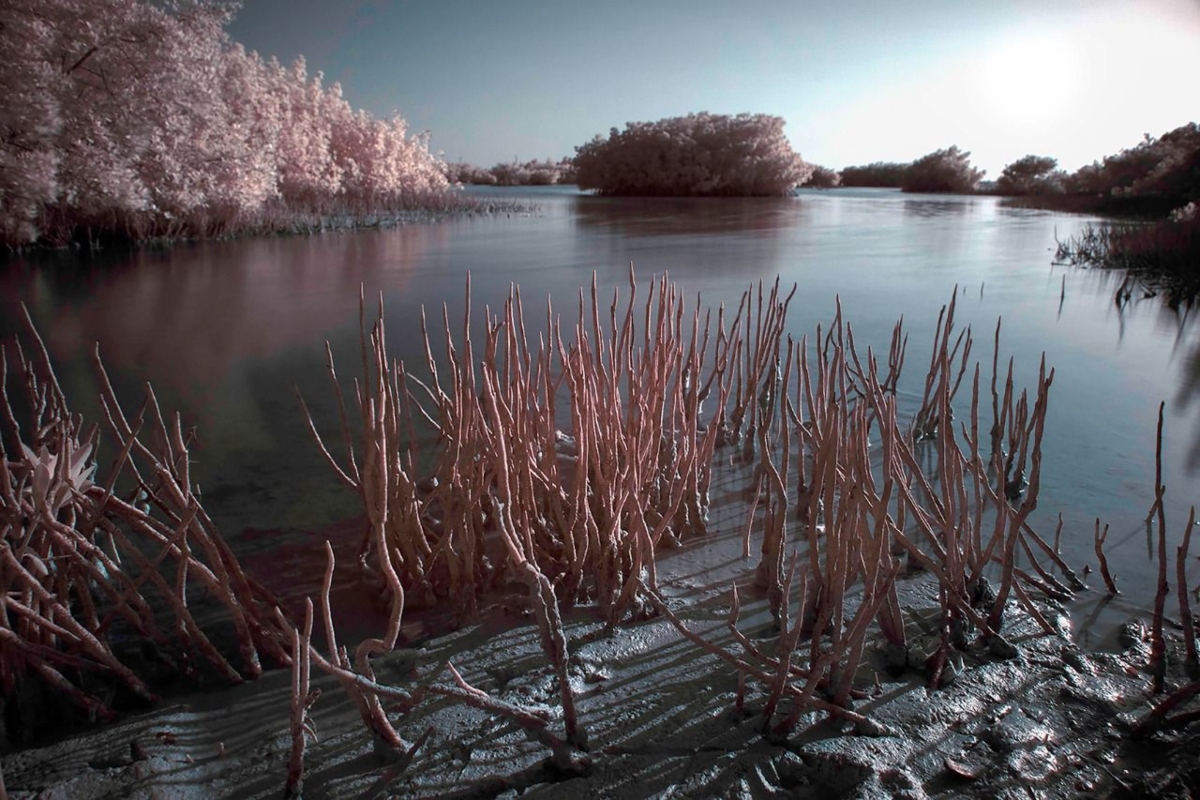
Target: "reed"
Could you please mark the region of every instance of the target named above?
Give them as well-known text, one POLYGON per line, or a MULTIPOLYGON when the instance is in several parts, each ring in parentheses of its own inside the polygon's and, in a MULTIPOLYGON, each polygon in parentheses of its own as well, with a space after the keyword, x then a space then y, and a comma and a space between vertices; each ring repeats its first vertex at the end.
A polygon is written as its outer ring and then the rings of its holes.
POLYGON ((579 724, 566 671, 567 657, 565 640, 553 593, 544 577, 534 578, 542 592, 539 619, 545 652, 560 678, 566 735, 559 737, 548 729, 549 721, 544 711, 520 706, 495 698, 469 684, 449 661, 433 674, 418 677, 414 686, 405 688, 379 682, 370 660, 395 648, 403 615, 403 603, 395 604, 386 635, 381 639, 367 639, 357 647, 353 662, 346 648, 338 643, 332 620, 330 594, 335 565, 332 546, 326 541, 326 570, 319 600, 329 655, 324 655, 312 645, 313 601, 307 598, 303 628, 293 627, 279 611, 277 621, 289 634, 293 643, 291 730, 292 745, 285 791, 291 796, 299 796, 302 789, 303 765, 307 741, 316 739, 316 729, 307 713, 321 693, 309 688, 310 664, 333 676, 357 707, 365 728, 371 732, 375 751, 394 763, 397 770, 406 770, 433 731, 429 728, 411 744, 401 735, 384 710, 385 700, 396 713, 406 715, 431 696, 441 696, 510 720, 551 750, 555 765, 565 772, 585 772, 590 764, 586 734, 579 724), (437 682, 445 671, 450 673, 453 684, 437 682))
POLYGON ((371 662, 372 657, 391 651, 397 645, 404 608, 402 594, 393 606, 387 631, 383 638, 367 638, 356 647, 353 662, 346 647, 339 644, 332 620, 330 593, 335 566, 334 550, 326 541, 326 566, 320 600, 328 656, 324 655, 311 644, 313 618, 311 598, 307 599, 303 629, 293 627, 280 610, 276 609, 276 620, 293 643, 294 653, 300 657, 292 662, 293 688, 290 732, 293 742, 289 767, 288 787, 299 786, 302 781, 304 751, 307 737, 315 740, 315 728, 309 723, 308 710, 318 697, 307 686, 312 663, 333 676, 355 705, 365 726, 372 734, 375 751, 404 766, 410 762, 422 745, 425 737, 413 743, 407 742, 389 721, 381 701, 381 696, 398 703, 402 711, 411 708, 420 700, 420 693, 411 693, 392 687, 386 692, 381 692, 371 662))
MULTIPOLYGON (((1175 550, 1175 575, 1184 660, 1184 673, 1191 681, 1167 692, 1168 649, 1164 628, 1166 620, 1166 603, 1169 592, 1168 577, 1169 568, 1166 530, 1167 526, 1165 504, 1166 487, 1163 483, 1162 459, 1165 404, 1160 404, 1155 437, 1155 497, 1145 521, 1148 541, 1157 544, 1153 551, 1158 571, 1150 636, 1151 643, 1146 670, 1151 676, 1150 695, 1163 695, 1148 712, 1134 722, 1130 731, 1137 738, 1159 731, 1181 729, 1200 719, 1200 710, 1176 711, 1200 694, 1200 660, 1197 656, 1195 621, 1190 598, 1193 590, 1189 586, 1187 567, 1192 534, 1197 522, 1196 507, 1192 506, 1178 546, 1175 550)), ((1108 527, 1101 534, 1097 520, 1097 552, 1104 563, 1100 549, 1108 527)), ((1116 591, 1105 568, 1105 579, 1111 593, 1116 591)))
POLYGON ((292 630, 292 685, 290 731, 293 742, 289 758, 288 773, 285 789, 285 796, 299 798, 303 794, 303 766, 306 746, 310 738, 314 743, 319 739, 315 723, 309 715, 309 710, 319 697, 321 691, 310 689, 311 661, 311 641, 313 618, 313 606, 311 600, 306 600, 304 628, 292 630))
POLYGON ((13 360, 30 417, 27 428, 20 426, 8 382, 9 350, 0 355, 3 437, 9 439, 0 459, 0 578, 4 591, 0 598, 0 683, 6 697, 20 706, 19 693, 47 689, 67 696, 90 715, 111 718, 107 688, 120 685, 142 700, 153 701, 156 693, 127 654, 119 655, 112 643, 132 635, 152 649, 157 659, 195 678, 204 664, 231 683, 260 675, 262 653, 283 664, 291 662, 272 619, 275 599, 245 574, 205 511, 190 481, 188 449, 192 435, 184 433, 179 414, 165 418, 151 389, 132 422, 122 410, 96 351, 93 361, 100 381, 103 418, 118 453, 102 484, 96 474, 101 431, 70 412, 45 348, 26 309, 24 319, 30 349, 14 340, 13 360), (197 621, 190 603, 202 592, 217 600, 230 617, 243 667, 236 669, 197 621), (132 487, 126 497, 117 493, 119 483, 132 487))
POLYGON ((782 629, 777 654, 773 657, 766 654, 736 630, 739 607, 735 590, 733 609, 728 623, 748 657, 741 657, 728 649, 713 643, 689 629, 662 598, 652 593, 651 599, 659 613, 671 623, 686 639, 735 668, 744 684, 745 678, 752 678, 770 689, 768 701, 764 708, 764 731, 774 736, 786 736, 797 724, 801 713, 814 708, 854 724, 858 732, 864 735, 887 735, 886 729, 845 705, 839 705, 817 694, 829 666, 839 654, 830 652, 818 663, 805 666, 792 663, 792 656, 798 639, 799 622, 782 629), (770 724, 779 700, 785 698, 791 702, 792 708, 788 716, 774 725, 770 724))
MULTIPOLYGON (((1184 650, 1184 670, 1191 681, 1167 693, 1151 709, 1133 724, 1132 732, 1135 737, 1145 736, 1158 731, 1181 729, 1200 719, 1200 710, 1175 711, 1200 694, 1200 664, 1197 660, 1195 637, 1195 622, 1190 603, 1186 566, 1192 531, 1197 524, 1196 509, 1194 505, 1190 510, 1187 524, 1176 552, 1176 576, 1184 650)), ((1165 642, 1160 652, 1153 637, 1149 668, 1153 679, 1151 690, 1152 694, 1162 694, 1165 690, 1165 642)), ((1162 619, 1157 608, 1154 626, 1157 630, 1153 635, 1161 636, 1162 619)), ((1165 571, 1165 564, 1160 560, 1161 569, 1165 571)), ((1155 510, 1161 505, 1156 498, 1155 510)), ((1159 559, 1165 558, 1160 549, 1159 559)))
POLYGON ((1077 235, 1057 244, 1055 260, 1064 263, 1126 270, 1134 274, 1149 277, 1154 283, 1164 283, 1170 288, 1177 289, 1185 297, 1194 297, 1200 285, 1200 272, 1196 269, 1200 252, 1200 219, 1193 204, 1189 209, 1181 209, 1169 218, 1146 222, 1120 222, 1086 227, 1077 235))
POLYGON ((1110 571, 1106 555, 1103 548, 1109 531, 1107 523, 1101 531, 1100 521, 1098 517, 1095 524, 1094 547, 1102 577, 1108 592, 1112 595, 1121 594, 1110 571))
MULTIPOLYGON (((955 332, 953 300, 941 313, 922 402, 910 426, 897 420, 895 393, 907 348, 902 323, 895 326, 884 370, 871 350, 861 357, 839 307, 828 330, 818 326, 814 343, 774 340, 782 359, 751 383, 759 400, 751 415, 756 448, 755 490, 744 552, 755 532, 761 532, 763 549, 755 578, 780 629, 773 655, 753 645, 735 627, 741 603, 735 586, 729 629, 740 651, 720 646, 689 630, 654 590, 655 607, 686 637, 736 668, 742 685, 751 679, 765 690, 764 725, 775 736, 788 734, 807 710, 822 709, 840 717, 861 688, 852 682, 874 633, 883 638, 891 668, 924 667, 934 687, 952 679, 962 665, 955 653, 971 647, 970 630, 978 630, 994 653, 1007 657, 1015 651, 999 634, 1008 594, 1049 633, 1056 632, 1037 610, 1029 590, 1060 597, 1079 587, 1072 575, 1070 589, 1038 561, 1047 545, 1027 523, 1037 499, 1041 439, 1053 373, 1042 368, 1035 402, 1015 392, 1010 364, 1003 397, 993 388, 992 455, 981 453, 980 368, 975 365, 968 423, 956 430, 953 401, 969 369, 970 331, 955 332), (899 553, 937 576, 941 606, 940 645, 931 653, 910 652, 895 584, 902 565, 899 553), (776 721, 776 710, 786 697, 792 708, 776 721), (798 543, 790 545, 793 518, 799 523, 798 543), (996 588, 986 579, 989 573, 1000 575, 996 588), (1020 554, 1033 573, 1016 566, 1020 554)), ((735 384, 735 398, 749 396, 744 378, 735 384)), ((1053 564, 1066 567, 1051 549, 1053 564)))
MULTIPOLYGON (((427 695, 443 696, 510 719, 546 745, 564 770, 586 770, 588 744, 567 675, 568 653, 559 607, 592 600, 609 627, 650 610, 668 620, 685 638, 738 671, 740 707, 749 682, 762 687, 764 734, 787 738, 811 710, 849 721, 863 735, 887 732, 850 706, 865 690, 854 678, 877 634, 892 669, 922 668, 935 688, 953 680, 967 651, 1011 658, 1017 651, 1003 636, 1006 616, 1019 610, 1056 635, 1033 599, 1037 595, 1065 599, 1084 585, 1028 521, 1038 502, 1044 429, 1054 374, 1042 361, 1034 392, 1017 391, 1012 361, 1000 370, 1000 324, 995 333, 988 424, 981 364, 971 365, 972 333, 954 329, 954 300, 940 314, 920 407, 907 425, 898 418, 896 396, 907 345, 902 322, 895 326, 884 366, 870 349, 861 356, 839 307, 829 328, 818 326, 813 346, 784 337, 787 296, 776 285, 752 287, 727 325, 721 311, 714 330, 697 303, 689 323, 676 287, 659 278, 640 307, 632 274, 627 301, 615 294, 604 312, 594 280, 589 294, 582 290, 573 331, 546 310, 546 334, 531 348, 516 287, 498 314, 487 313, 482 350, 470 342, 469 307, 457 346, 442 315, 450 377, 443 381, 424 325, 429 380, 416 380, 400 364, 384 365, 382 318, 363 348, 371 393, 390 393, 382 403, 356 385, 356 399, 366 420, 392 420, 378 441, 405 442, 380 463, 398 472, 390 481, 363 466, 339 471, 368 498, 397 495, 362 490, 360 474, 389 486, 412 486, 406 518, 456 531, 439 556, 487 551, 495 572, 523 584, 550 669, 558 676, 565 731, 552 734, 546 715, 507 703, 472 686, 449 664, 411 691, 377 684, 366 659, 332 668, 367 707, 385 698, 408 710, 427 695), (756 579, 780 630, 773 651, 751 642, 737 627, 742 603, 736 585, 727 626, 733 645, 721 645, 692 630, 676 615, 657 587, 655 554, 662 547, 704 531, 710 465, 718 445, 734 445, 757 466, 746 540, 762 536, 756 579), (906 560, 936 577, 941 610, 933 652, 911 649, 895 584, 906 560), (432 426, 438 441, 431 477, 413 478, 414 420, 432 426), (970 403, 957 397, 970 374, 970 403), (716 398, 715 409, 700 412, 707 398, 716 398), (430 407, 414 401, 413 385, 430 407)), ((416 545, 390 544, 389 508, 368 508, 378 553, 424 553, 416 545)), ((408 577, 438 593, 460 584, 438 582, 468 569, 408 577)), ((1163 701, 1162 719, 1200 690, 1189 687, 1163 701)), ((1103 557, 1104 536, 1097 522, 1096 545, 1107 586, 1115 588, 1103 557)), ((365 713, 368 728, 395 732, 380 714, 365 713)), ((398 571, 390 591, 402 597, 407 584, 398 571)), ((1181 585, 1181 616, 1190 619, 1186 593, 1181 585)), ((366 443, 363 453, 382 453, 383 445, 366 443)))
POLYGON ((1182 539, 1176 553, 1176 584, 1185 652, 1185 672, 1194 679, 1200 679, 1200 660, 1197 656, 1197 652, 1194 617, 1190 604, 1186 568, 1192 532, 1196 523, 1196 511, 1192 506, 1182 539))
POLYGON ((352 699, 378 750, 406 766, 429 735, 406 741, 383 705, 404 713, 433 695, 510 719, 546 746, 561 769, 582 772, 590 762, 588 737, 571 684, 562 608, 591 603, 609 631, 623 621, 659 613, 695 645, 736 668, 743 688, 753 682, 764 692, 763 731, 775 738, 789 736, 811 710, 847 720, 867 735, 883 729, 850 706, 865 690, 854 678, 874 647, 882 648, 892 670, 923 669, 934 688, 954 678, 964 652, 1016 653, 1002 635, 1006 614, 1020 610, 1053 634, 1033 596, 1067 597, 1082 584, 1028 522, 1038 500, 1043 432, 1054 373, 1042 363, 1033 393, 1016 390, 1012 362, 1000 372, 1000 326, 995 333, 988 422, 983 366, 971 362, 972 331, 956 329, 953 298, 939 316, 920 404, 911 420, 901 419, 896 396, 908 346, 901 319, 884 354, 860 353, 839 302, 832 323, 797 341, 787 335, 786 313, 796 289, 761 283, 748 289, 734 314, 707 311, 663 276, 647 283, 644 298, 631 268, 627 290, 602 301, 596 279, 579 291, 575 320, 566 324, 548 303, 543 333, 531 337, 516 285, 500 307, 482 309, 483 338, 472 339, 471 282, 462 319, 420 320, 425 352, 420 375, 389 357, 382 298, 369 327, 365 296, 360 296, 361 373, 347 390, 326 347, 327 367, 338 409, 341 446, 336 456, 304 406, 314 441, 340 481, 360 496, 365 520, 356 568, 388 614, 387 631, 350 651, 336 640, 329 598, 335 566, 328 542, 323 587, 298 625, 237 564, 190 485, 187 436, 178 415, 165 419, 151 390, 133 421, 122 412, 98 358, 105 423, 121 449, 106 486, 93 483, 95 434, 69 415, 39 339, 33 357, 17 351, 29 405, 38 412, 28 435, 17 424, 12 403, 0 409, 16 453, 0 467, 6 526, 0 566, 7 588, 0 624, 3 678, 29 667, 97 714, 108 709, 63 676, 80 659, 108 668, 133 691, 151 698, 151 689, 113 657, 103 635, 121 619, 150 641, 169 643, 146 594, 170 608, 173 636, 232 681, 243 677, 199 628, 187 605, 195 586, 214 594, 228 611, 247 676, 258 674, 260 652, 293 666, 288 792, 300 793, 306 747, 314 741, 312 667, 333 676, 352 699), (450 602, 462 621, 474 616, 486 591, 519 585, 558 686, 564 728, 552 732, 548 714, 507 702, 470 685, 450 663, 404 688, 378 682, 372 662, 398 645, 406 607, 450 602), (727 647, 692 631, 672 610, 657 585, 657 557, 661 549, 706 535, 713 465, 720 447, 731 447, 756 468, 744 549, 761 536, 755 580, 780 631, 773 651, 755 644, 736 629, 742 602, 734 586, 727 647), (938 581, 938 643, 931 653, 912 647, 896 587, 904 567, 923 567, 938 581), (113 489, 123 469, 137 491, 124 499, 113 489), (324 628, 325 651, 312 642, 317 617, 324 628), (970 375, 970 401, 959 395, 970 375))
POLYGON ((588 296, 582 291, 571 345, 564 344, 562 323, 548 304, 547 329, 535 350, 528 342, 520 293, 515 286, 499 314, 485 310, 486 335, 480 352, 471 338, 470 284, 458 343, 443 313, 444 354, 439 363, 423 316, 427 379, 413 377, 402 362, 388 363, 382 306, 369 334, 363 327, 363 378, 353 386, 363 434, 356 444, 331 357, 328 366, 341 412, 346 467, 333 457, 305 408, 317 444, 340 478, 361 497, 369 526, 359 557, 366 573, 385 578, 382 595, 395 595, 386 567, 375 563, 386 550, 404 589, 424 603, 456 597, 464 619, 472 614, 481 593, 505 580, 527 581, 529 565, 550 581, 560 603, 571 605, 580 597, 594 597, 611 625, 645 605, 638 586, 644 571, 654 586, 654 548, 704 532, 713 455, 724 418, 703 416, 703 402, 712 395, 722 410, 730 393, 731 359, 739 353, 738 320, 726 329, 722 311, 715 322, 696 305, 689 320, 681 293, 664 277, 651 284, 646 301, 639 307, 632 269, 628 302, 615 295, 604 314, 595 280, 588 296), (429 427, 434 439, 431 474, 418 476, 414 468, 427 441, 416 432, 416 423, 429 427))
POLYGON ((1151 631, 1151 644, 1149 668, 1153 678, 1153 690, 1155 694, 1163 692, 1166 669, 1166 643, 1163 631, 1163 624, 1166 600, 1169 590, 1164 497, 1166 488, 1162 481, 1162 449, 1165 403, 1160 403, 1156 433, 1155 482, 1155 499, 1147 520, 1148 533, 1152 516, 1157 522, 1157 561, 1158 571, 1151 631))

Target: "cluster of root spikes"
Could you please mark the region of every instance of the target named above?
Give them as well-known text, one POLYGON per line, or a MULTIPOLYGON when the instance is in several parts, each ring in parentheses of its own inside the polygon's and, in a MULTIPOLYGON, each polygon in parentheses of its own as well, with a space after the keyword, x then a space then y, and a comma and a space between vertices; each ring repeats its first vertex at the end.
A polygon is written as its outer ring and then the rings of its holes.
MULTIPOLYGON (((113 645, 134 638, 170 668, 201 679, 206 670, 234 683, 261 673, 260 652, 293 669, 289 793, 300 794, 306 745, 313 740, 311 668, 330 673, 353 700, 378 749, 407 765, 424 742, 404 739, 388 712, 404 714, 432 695, 509 719, 547 747, 560 771, 581 772, 590 766, 589 741, 571 687, 563 608, 594 606, 605 628, 660 615, 696 646, 735 668, 740 678, 739 707, 753 686, 762 696, 763 733, 785 738, 814 712, 847 721, 868 736, 887 732, 852 706, 865 690, 854 679, 869 651, 882 650, 890 671, 918 670, 934 688, 952 682, 969 651, 1011 659, 1018 651, 1003 635, 1006 613, 1025 613, 1048 634, 1060 634, 1040 613, 1034 597, 1067 598, 1084 584, 1031 525, 1041 478, 1041 446, 1053 374, 1043 363, 1032 392, 1016 390, 1012 361, 1001 370, 999 322, 988 377, 972 358, 972 331, 956 328, 953 298, 939 317, 919 407, 910 417, 897 407, 907 344, 902 322, 896 323, 885 360, 859 350, 839 306, 831 324, 797 340, 787 332, 787 310, 796 290, 760 283, 747 291, 733 314, 688 300, 665 276, 648 282, 642 299, 631 268, 627 293, 602 302, 596 282, 579 292, 574 323, 565 323, 548 303, 536 340, 527 330, 520 292, 514 286, 500 310, 484 309, 482 342, 473 341, 470 284, 461 321, 443 311, 436 336, 422 314, 424 357, 418 374, 388 356, 382 304, 370 329, 361 303, 361 374, 346 392, 327 346, 328 368, 340 415, 341 455, 337 457, 304 407, 313 436, 338 478, 360 496, 366 520, 357 567, 390 615, 387 632, 349 649, 337 642, 329 599, 335 564, 329 543, 323 589, 296 621, 242 569, 206 514, 187 472, 189 443, 179 416, 164 417, 151 389, 132 418, 122 410, 96 353, 104 425, 117 453, 103 485, 96 481, 99 432, 69 412, 44 347, 26 313, 31 350, 5 351, 0 559, 0 681, 5 703, 18 703, 31 684, 62 694, 98 718, 113 715, 105 698, 114 685, 148 701, 155 699, 140 662, 113 645), (464 622, 475 615, 485 591, 520 584, 560 691, 561 731, 547 711, 515 705, 470 685, 450 663, 402 688, 377 681, 371 659, 397 647, 405 605, 449 604, 464 622), (738 460, 754 466, 743 554, 759 553, 751 591, 762 591, 779 631, 774 647, 754 643, 739 631, 740 591, 731 587, 730 644, 690 630, 658 588, 655 554, 706 534, 713 465, 738 460), (896 580, 916 568, 935 578, 940 608, 935 646, 909 641, 896 580), (241 654, 240 671, 215 644, 192 608, 200 595, 216 599, 241 654), (24 393, 10 403, 7 372, 12 362, 24 393), (324 652, 313 641, 318 615, 324 631, 324 652), (18 408, 32 420, 27 430, 17 425, 18 408)), ((1158 492, 1148 525, 1157 518, 1161 569, 1151 656, 1162 675, 1167 562, 1162 501, 1160 423, 1158 492)), ((1178 708, 1200 692, 1200 683, 1167 690, 1159 676, 1154 689, 1167 695, 1138 730, 1188 723, 1197 714, 1178 708)), ((1178 549, 1179 595, 1190 666, 1197 662, 1183 566, 1190 538, 1178 549)), ((1117 591, 1103 556, 1104 535, 1097 521, 1095 543, 1108 589, 1117 591)))
POLYGON ((69 411, 44 346, 25 311, 31 350, 16 341, 0 353, 0 383, 4 388, 0 410, 0 569, 0 686, 6 704, 17 704, 17 713, 9 716, 22 721, 23 703, 45 687, 68 697, 96 718, 110 719, 114 712, 102 696, 120 690, 148 702, 156 699, 152 687, 128 662, 137 659, 143 672, 157 665, 201 680, 213 673, 233 683, 261 675, 260 653, 288 663, 272 618, 275 599, 245 574, 204 510, 189 478, 188 448, 192 435, 184 432, 179 416, 165 417, 151 388, 132 418, 122 410, 96 351, 94 362, 101 388, 100 405, 107 432, 117 451, 103 484, 96 477, 100 431, 69 411), (240 657, 240 669, 216 646, 197 617, 196 599, 202 596, 222 608, 232 626, 240 657), (136 658, 117 652, 113 643, 138 642, 136 658), (29 417, 27 429, 18 424, 17 406, 29 417), (9 399, 9 370, 20 391, 9 399))

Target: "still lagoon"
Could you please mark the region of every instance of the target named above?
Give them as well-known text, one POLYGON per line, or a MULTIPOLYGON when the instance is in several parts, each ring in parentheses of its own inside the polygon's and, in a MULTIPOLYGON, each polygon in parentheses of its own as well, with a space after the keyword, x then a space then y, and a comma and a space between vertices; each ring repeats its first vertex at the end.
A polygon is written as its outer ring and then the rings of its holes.
MULTIPOLYGON (((295 392, 302 392, 322 429, 336 440, 337 417, 325 364, 325 342, 329 340, 344 383, 358 373, 359 287, 372 307, 382 292, 392 356, 417 365, 424 361, 419 322, 422 307, 436 331, 445 308, 459 331, 468 274, 477 323, 485 305, 499 309, 514 282, 521 289, 531 332, 543 324, 547 298, 567 323, 575 320, 580 288, 595 278, 603 296, 626 291, 632 262, 644 297, 646 281, 663 273, 706 306, 736 305, 743 290, 761 280, 799 286, 789 312, 789 333, 799 338, 832 319, 838 297, 860 347, 886 348, 894 322, 903 315, 910 339, 900 410, 915 413, 938 311, 958 291, 958 323, 974 327, 976 357, 989 369, 995 324, 1001 317, 1001 361, 1014 357, 1020 383, 1032 385, 1042 353, 1056 371, 1044 446, 1042 489, 1034 525, 1049 537, 1061 512, 1063 557, 1078 570, 1095 563, 1092 547, 1094 519, 1112 526, 1106 551, 1125 594, 1108 612, 1150 605, 1154 573, 1144 521, 1154 495, 1154 435, 1159 403, 1166 403, 1164 474, 1172 554, 1192 504, 1200 503, 1200 329, 1195 308, 1171 308, 1164 298, 1136 289, 1128 303, 1113 302, 1124 276, 1052 264, 1056 239, 1076 233, 1089 218, 1006 206, 994 197, 905 195, 887 190, 802 191, 790 199, 600 199, 566 187, 467 190, 526 203, 529 210, 362 231, 182 244, 160 248, 9 255, 0 267, 0 334, 7 340, 19 327, 20 303, 26 303, 47 344, 72 408, 95 420, 97 390, 89 359, 96 343, 122 397, 135 409, 148 380, 165 408, 178 410, 197 431, 193 471, 210 513, 231 543, 261 541, 264 531, 300 537, 358 513, 357 499, 338 483, 311 441, 295 392)), ((1095 574, 1075 613, 1085 636, 1104 603, 1101 583, 1095 574)))

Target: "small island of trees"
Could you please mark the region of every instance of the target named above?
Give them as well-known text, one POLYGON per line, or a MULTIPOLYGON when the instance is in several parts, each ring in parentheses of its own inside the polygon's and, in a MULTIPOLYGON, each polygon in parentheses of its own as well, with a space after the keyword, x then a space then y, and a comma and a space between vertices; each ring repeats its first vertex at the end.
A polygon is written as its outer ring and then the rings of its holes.
POLYGON ((599 136, 576 149, 575 163, 577 183, 581 189, 595 189, 600 195, 725 196, 784 196, 808 178, 813 168, 794 151, 783 132, 784 118, 760 114, 719 115, 704 112, 650 122, 630 122, 622 132, 613 127, 607 139, 599 136))
POLYGON ((975 191, 986 173, 970 166, 970 152, 960 150, 955 144, 947 148, 937 150, 909 163, 887 162, 876 162, 866 165, 845 167, 838 174, 841 186, 850 187, 899 188, 906 192, 919 193, 963 193, 975 191))

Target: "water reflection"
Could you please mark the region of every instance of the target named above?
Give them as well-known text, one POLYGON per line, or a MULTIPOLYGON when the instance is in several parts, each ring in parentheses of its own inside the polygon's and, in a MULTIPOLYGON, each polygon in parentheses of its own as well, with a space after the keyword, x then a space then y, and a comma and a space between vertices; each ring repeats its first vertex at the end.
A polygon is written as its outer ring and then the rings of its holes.
MULTIPOLYGON (((965 214, 975 211, 978 204, 971 197, 948 197, 942 198, 909 196, 901 203, 901 207, 906 215, 922 218, 942 217, 951 214, 965 214)), ((991 206, 990 202, 985 205, 991 206)))
MULTIPOLYGON (((1200 389, 1200 341, 1196 341, 1189 354, 1184 358, 1181 371, 1179 391, 1176 402, 1180 406, 1200 416, 1200 389)), ((1198 425, 1187 459, 1188 472, 1193 473, 1200 471, 1200 425, 1198 425)))
POLYGON ((776 235, 801 223, 804 212, 803 201, 792 198, 611 198, 586 195, 576 198, 575 211, 580 226, 606 229, 627 236, 718 236, 734 234, 776 235))
POLYGON ((1065 299, 1070 299, 1071 289, 1067 288, 1073 282, 1076 287, 1085 289, 1103 311, 1102 318, 1110 323, 1118 347, 1148 347, 1164 353, 1169 361, 1185 369, 1200 342, 1200 311, 1194 301, 1183 302, 1172 294, 1142 287, 1129 290, 1134 284, 1120 271, 1100 269, 1079 269, 1072 267, 1059 267, 1060 273, 1065 276, 1062 292, 1065 299))
POLYGON ((4 313, 15 320, 20 300, 29 303, 52 352, 61 356, 89 351, 97 341, 107 365, 152 377, 157 388, 173 390, 202 406, 209 402, 208 394, 224 384, 232 365, 247 359, 268 359, 290 347, 320 345, 321 333, 355 320, 360 283, 405 292, 411 270, 428 248, 444 240, 445 228, 426 224, 379 232, 218 242, 100 255, 48 267, 41 255, 19 257, 0 276, 4 313))
MULTIPOLYGON (((1123 282, 1115 290, 1114 305, 1117 309, 1121 335, 1142 316, 1150 319, 1163 340, 1162 346, 1169 351, 1169 360, 1178 365, 1178 386, 1169 404, 1174 415, 1186 426, 1188 420, 1192 421, 1191 441, 1185 463, 1187 474, 1200 473, 1200 325, 1197 321, 1198 312, 1194 302, 1184 302, 1170 293, 1159 294, 1152 291, 1138 292, 1131 295, 1126 292, 1127 285, 1123 282)), ((1115 283, 1119 273, 1110 273, 1109 286, 1115 283)))

